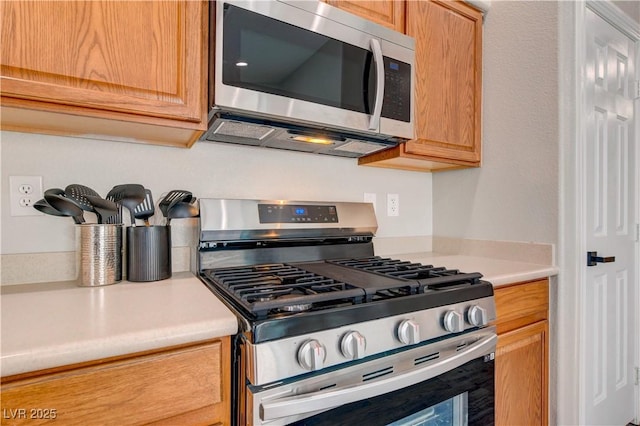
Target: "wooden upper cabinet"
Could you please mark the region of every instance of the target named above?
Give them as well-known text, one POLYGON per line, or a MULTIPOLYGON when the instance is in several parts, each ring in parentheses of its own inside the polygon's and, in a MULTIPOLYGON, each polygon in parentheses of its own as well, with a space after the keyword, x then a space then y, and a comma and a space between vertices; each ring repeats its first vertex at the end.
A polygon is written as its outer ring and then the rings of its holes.
POLYGON ((98 134, 111 131, 118 137, 187 146, 206 128, 207 15, 208 3, 199 1, 106 1, 35 1, 1 2, 2 32, 1 74, 3 117, 3 129, 47 132, 46 126, 52 127, 49 133, 83 133, 98 134), (181 141, 155 141, 151 126, 145 136, 145 126, 133 127, 103 120, 145 124, 165 128, 183 129, 183 132, 169 132, 172 138, 183 137, 181 141), (77 120, 77 116, 93 118, 87 122, 77 120))
POLYGON ((397 31, 404 33, 405 27, 405 2, 398 0, 323 0, 327 3, 346 11, 362 17, 397 31))
POLYGON ((406 1, 406 34, 415 38, 416 48, 414 108, 415 138, 390 150, 380 152, 361 158, 359 164, 427 171, 480 165, 481 153, 482 13, 462 1, 406 1))

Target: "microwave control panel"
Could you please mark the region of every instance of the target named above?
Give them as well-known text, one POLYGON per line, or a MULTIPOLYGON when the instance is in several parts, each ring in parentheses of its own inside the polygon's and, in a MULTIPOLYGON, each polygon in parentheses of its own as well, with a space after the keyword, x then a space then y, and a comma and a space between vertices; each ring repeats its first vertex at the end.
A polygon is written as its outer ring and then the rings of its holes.
POLYGON ((410 122, 411 110, 411 65, 384 56, 385 80, 384 101, 381 116, 388 118, 408 122, 410 122))

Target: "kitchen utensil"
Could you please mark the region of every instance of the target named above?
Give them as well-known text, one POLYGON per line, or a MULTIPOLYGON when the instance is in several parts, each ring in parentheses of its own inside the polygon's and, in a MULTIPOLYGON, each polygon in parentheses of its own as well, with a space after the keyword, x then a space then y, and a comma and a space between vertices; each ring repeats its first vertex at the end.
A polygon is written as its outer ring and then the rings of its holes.
POLYGON ((86 186, 78 184, 74 184, 66 186, 64 193, 67 198, 73 200, 82 210, 94 212, 94 207, 89 201, 86 196, 95 196, 99 197, 99 194, 94 190, 86 186))
POLYGON ((149 218, 154 215, 155 209, 151 191, 149 189, 145 189, 145 199, 139 204, 135 207, 134 211, 134 215, 136 219, 140 219, 144 220, 146 226, 150 226, 149 218))
POLYGON ((51 188, 46 190, 45 189, 44 195, 65 195, 65 191, 63 189, 59 188, 51 188))
POLYGON ((176 203, 169 207, 167 214, 167 225, 169 225, 172 219, 181 218, 193 218, 198 217, 199 213, 198 206, 185 201, 176 203))
POLYGON ((45 195, 45 199, 49 204, 52 207, 57 210, 65 216, 69 216, 73 218, 74 222, 77 224, 81 224, 85 222, 82 208, 78 206, 75 202, 61 195, 53 194, 45 195))
POLYGON ((110 193, 114 200, 116 202, 125 207, 130 213, 131 225, 135 227, 135 209, 145 198, 145 189, 142 185, 136 184, 122 184, 114 187, 110 193))
POLYGON ((159 207, 164 217, 166 218, 169 208, 176 203, 186 201, 192 199, 192 194, 190 191, 182 190, 172 190, 166 194, 160 202, 159 207))
POLYGON ((98 220, 98 224, 103 224, 108 223, 109 219, 119 214, 119 210, 118 205, 113 201, 102 198, 98 196, 85 195, 85 197, 93 207, 93 211, 96 213, 98 220))
POLYGON ((120 205, 118 197, 120 193, 119 190, 119 185, 112 188, 106 195, 105 199, 116 203, 117 207, 117 214, 106 219, 106 223, 113 224, 119 224, 123 223, 122 218, 122 206, 120 205))
POLYGON ((52 207, 45 199, 41 199, 34 203, 33 206, 35 209, 43 213, 55 216, 68 216, 52 207))

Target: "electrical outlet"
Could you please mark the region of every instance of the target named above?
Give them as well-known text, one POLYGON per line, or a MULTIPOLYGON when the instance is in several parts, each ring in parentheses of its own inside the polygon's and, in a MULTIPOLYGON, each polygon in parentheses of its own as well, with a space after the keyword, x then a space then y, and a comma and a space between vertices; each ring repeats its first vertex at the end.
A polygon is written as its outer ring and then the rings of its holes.
POLYGON ((35 202, 43 198, 42 176, 9 176, 11 216, 36 216, 40 214, 33 206, 35 202))
POLYGON ((366 202, 371 203, 373 204, 374 212, 376 212, 376 194, 374 193, 364 193, 363 201, 366 202))
POLYGON ((387 194, 387 216, 399 216, 399 194, 387 194))

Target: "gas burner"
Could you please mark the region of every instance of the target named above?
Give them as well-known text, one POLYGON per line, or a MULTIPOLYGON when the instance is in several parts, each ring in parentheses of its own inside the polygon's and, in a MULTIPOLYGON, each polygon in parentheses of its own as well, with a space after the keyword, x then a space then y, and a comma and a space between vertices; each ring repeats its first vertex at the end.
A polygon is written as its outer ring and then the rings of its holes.
POLYGON ((247 296, 247 300, 260 302, 269 301, 274 299, 277 297, 273 290, 261 290, 256 293, 254 293, 249 296, 247 296))
MULTIPOLYGON (((313 304, 311 303, 298 302, 293 304, 286 304, 277 309, 280 310, 278 311, 291 313, 308 311, 312 308, 313 304)), ((300 297, 293 294, 288 294, 279 297, 279 301, 285 301, 282 303, 287 303, 285 299, 298 298, 300 297)))

